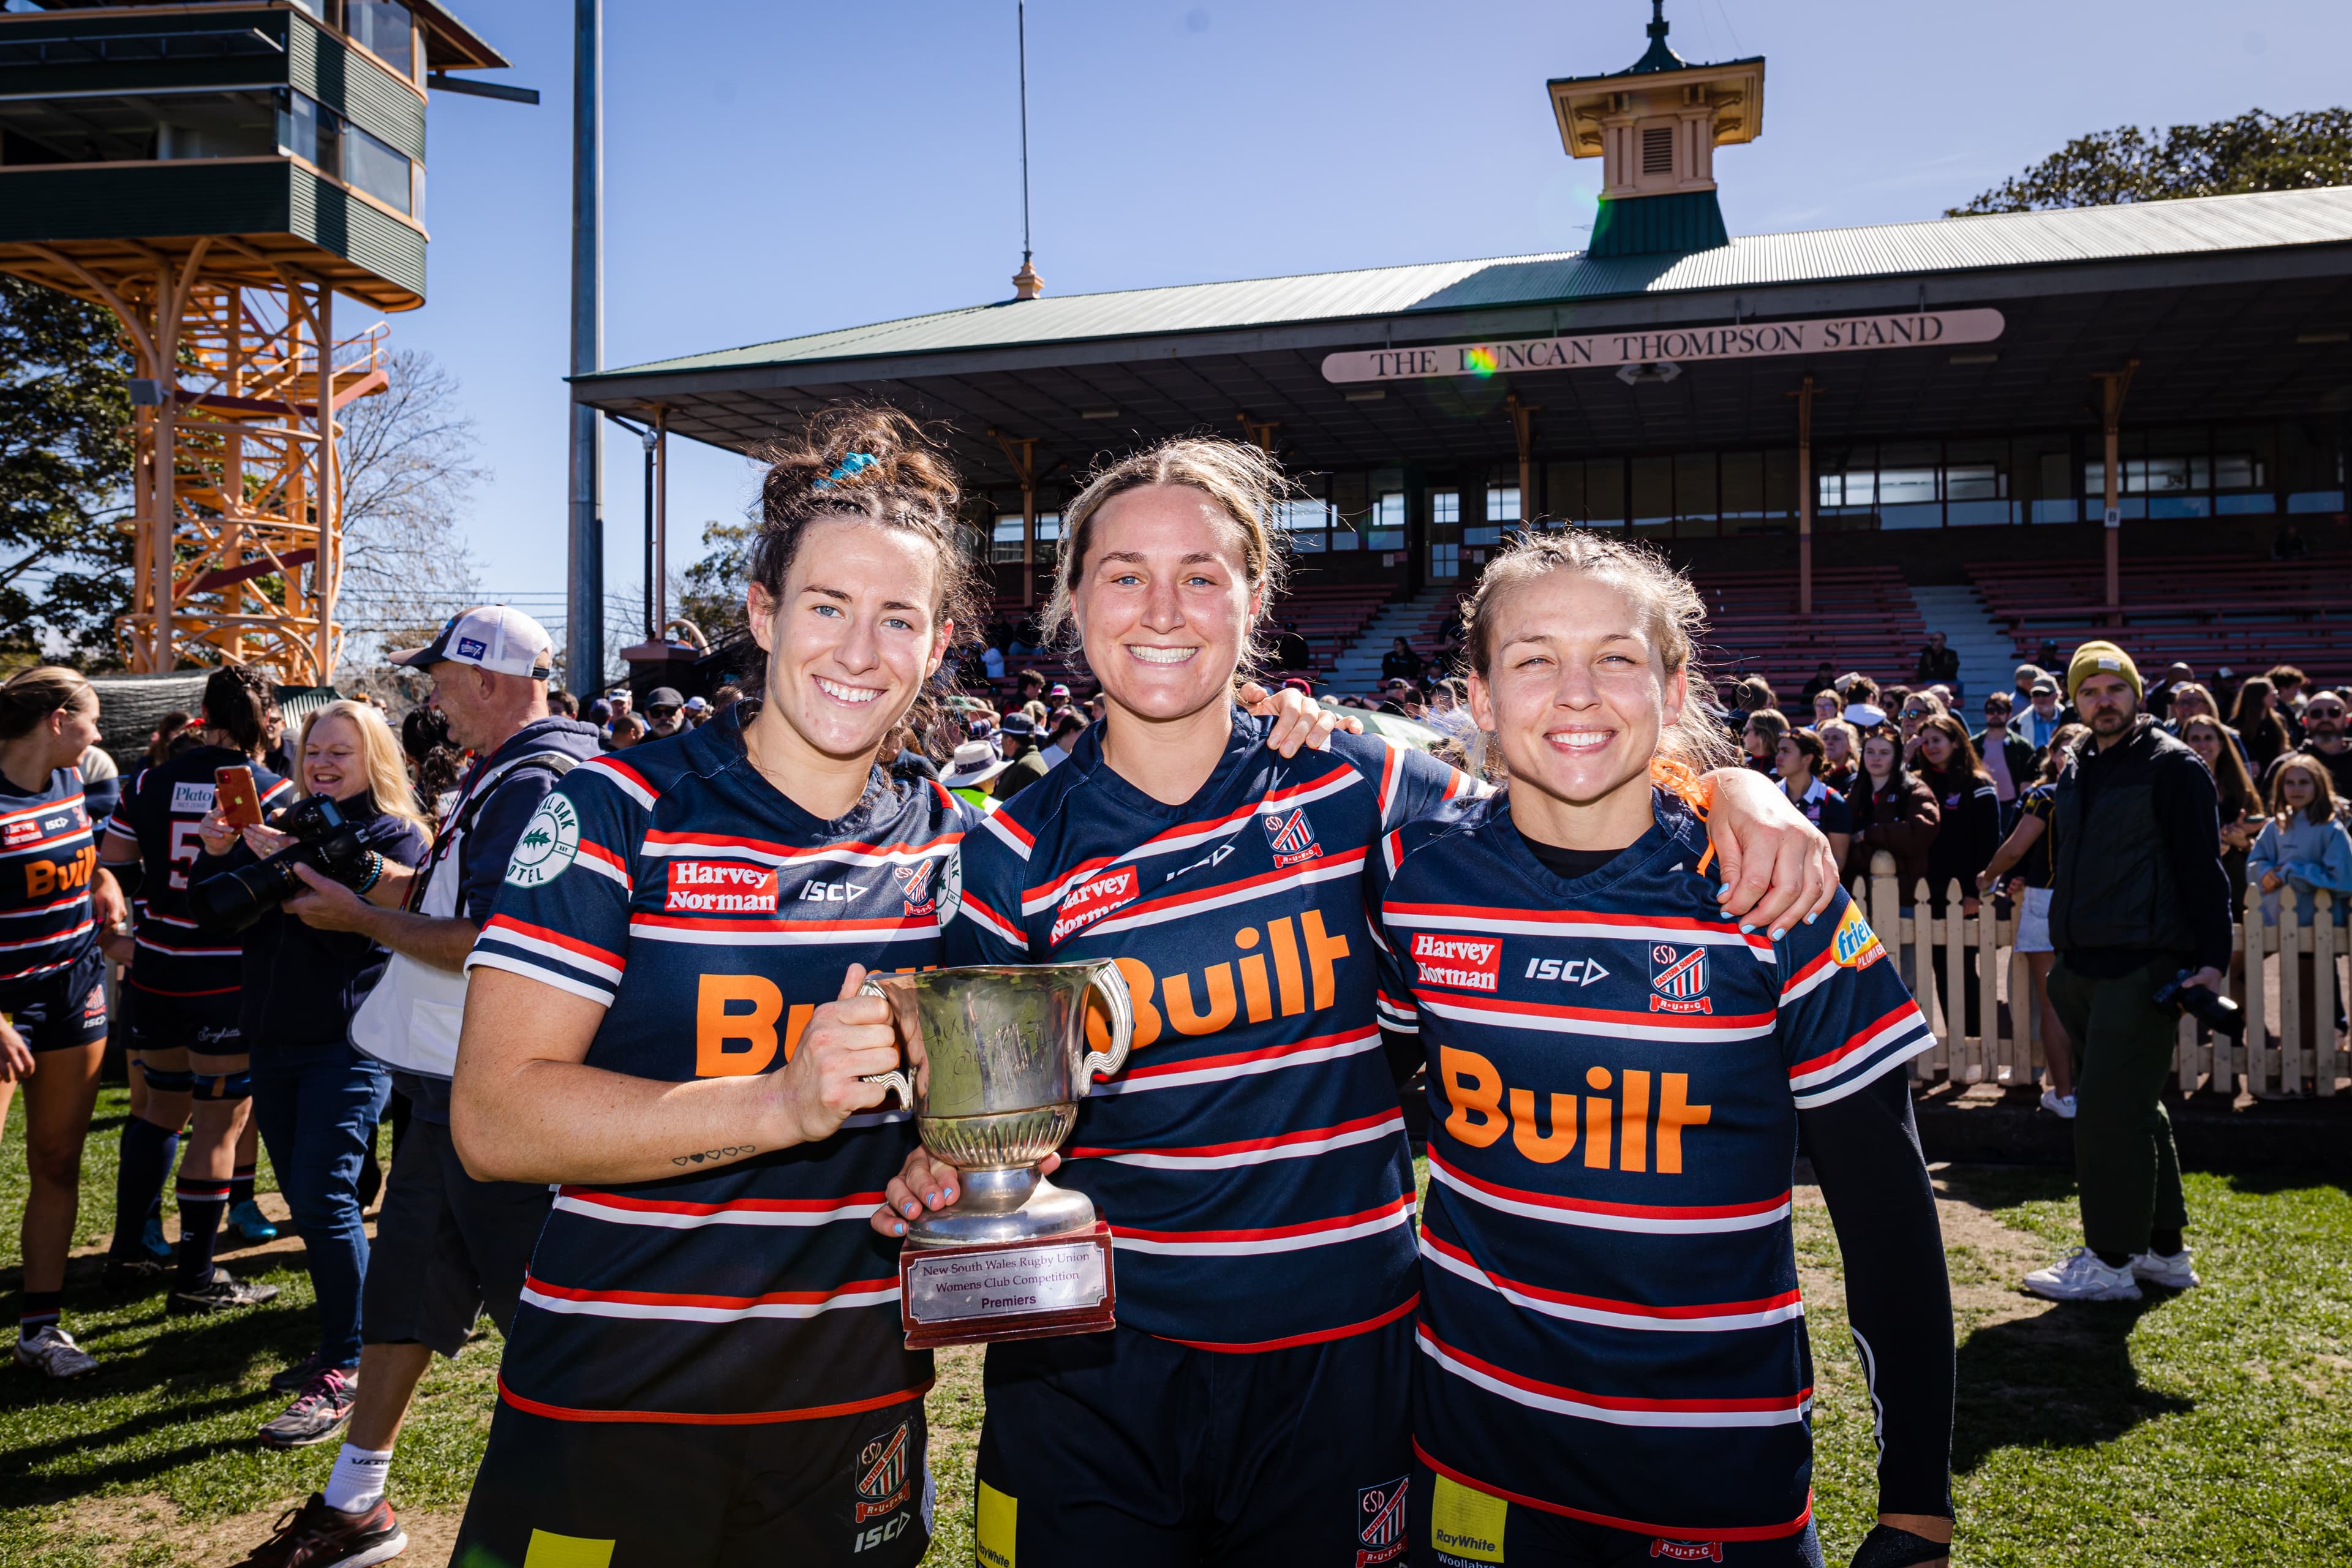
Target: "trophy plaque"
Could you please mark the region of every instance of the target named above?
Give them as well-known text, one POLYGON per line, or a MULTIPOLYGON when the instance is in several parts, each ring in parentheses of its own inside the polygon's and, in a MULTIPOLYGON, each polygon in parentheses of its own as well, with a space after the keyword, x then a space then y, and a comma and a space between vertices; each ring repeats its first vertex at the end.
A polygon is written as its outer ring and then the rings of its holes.
POLYGON ((1115 1296, 1109 1229, 1086 1194, 1055 1186, 1034 1167, 1067 1138, 1096 1072, 1116 1073, 1125 1061, 1132 1037, 1132 1012, 1124 979, 1113 963, 972 966, 869 977, 863 989, 887 1000, 905 1058, 901 1069, 869 1080, 894 1087, 916 1114, 919 1135, 932 1158, 957 1167, 961 1191, 955 1204, 910 1221, 901 1257, 902 1320, 908 1349, 1099 1331, 1113 1326, 1115 1296), (1108 1018, 1108 1049, 1094 1049, 1087 1035, 1089 997, 1099 997, 1108 1018))

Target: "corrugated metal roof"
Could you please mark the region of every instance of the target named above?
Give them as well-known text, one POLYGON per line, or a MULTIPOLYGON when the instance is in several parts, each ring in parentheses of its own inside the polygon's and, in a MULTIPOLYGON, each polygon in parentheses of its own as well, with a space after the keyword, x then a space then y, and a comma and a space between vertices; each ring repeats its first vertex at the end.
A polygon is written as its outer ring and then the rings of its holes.
POLYGON ((602 372, 610 376, 1138 336, 1471 309, 1558 304, 1617 298, 2160 257, 2352 241, 2352 185, 2035 213, 1993 215, 1736 238, 1724 247, 1685 256, 1590 258, 1570 252, 997 302, 602 372))

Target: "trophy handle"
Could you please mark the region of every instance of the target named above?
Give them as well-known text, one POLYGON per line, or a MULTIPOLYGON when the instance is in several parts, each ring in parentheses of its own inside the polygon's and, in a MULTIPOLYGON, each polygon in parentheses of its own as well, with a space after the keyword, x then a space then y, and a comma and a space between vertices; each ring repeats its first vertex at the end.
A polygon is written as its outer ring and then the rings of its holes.
MULTIPOLYGON (((911 1111, 914 1108, 914 1091, 907 1071, 902 1067, 887 1073, 864 1077, 861 1082, 894 1090, 898 1095, 901 1108, 911 1111)), ((888 1000, 887 994, 876 979, 868 977, 859 988, 858 994, 875 996, 888 1000)))
POLYGON ((1116 1075, 1129 1056, 1134 1026, 1132 1004, 1125 979, 1115 962, 1104 962, 1096 968, 1088 982, 1093 991, 1101 997, 1108 1016, 1112 1045, 1108 1052, 1089 1049, 1080 1069, 1081 1092, 1090 1092, 1094 1075, 1098 1071, 1107 1076, 1116 1075))

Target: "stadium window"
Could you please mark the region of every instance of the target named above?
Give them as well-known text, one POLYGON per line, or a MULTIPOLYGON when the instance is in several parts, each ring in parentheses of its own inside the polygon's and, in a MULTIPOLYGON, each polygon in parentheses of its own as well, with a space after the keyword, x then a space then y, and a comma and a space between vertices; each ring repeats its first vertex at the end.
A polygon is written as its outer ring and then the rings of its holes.
POLYGON ((1675 533, 1679 537, 1714 537, 1719 532, 1717 455, 1711 452, 1682 454, 1675 459, 1675 533))
POLYGON ((1318 552, 1324 551, 1326 531, 1334 522, 1332 504, 1325 500, 1307 499, 1281 501, 1276 507, 1275 526, 1285 533, 1296 552, 1318 552))
POLYGON ((1460 522, 1460 496, 1457 490, 1434 490, 1430 495, 1432 525, 1440 527, 1455 525, 1460 522))
POLYGON ((1948 443, 1944 456, 1944 489, 1947 504, 1947 521, 1949 526, 2007 525, 2016 517, 2009 497, 2008 443, 1997 440, 1948 443))
POLYGON ((1881 448, 1876 479, 1876 497, 1880 528, 1891 530, 1941 527, 1944 522, 1940 491, 1941 449, 1934 444, 1907 443, 1881 448))
POLYGON ((2281 429, 2281 488, 2286 494, 2285 510, 2291 513, 2334 512, 2345 510, 2345 454, 2339 439, 2332 439, 2324 426, 2308 426, 2292 421, 2281 429))
MULTIPOLYGON (((1019 513, 999 513, 995 520, 992 531, 992 560, 997 563, 1019 563, 1023 558, 1023 516, 1019 513)), ((1035 557, 1040 562, 1052 560, 1062 518, 1058 512, 1039 513, 1036 520, 1035 557)))
POLYGON ((1521 494, 1517 486, 1488 487, 1486 492, 1486 516, 1488 522, 1496 524, 1521 521, 1521 494))
POLYGON ((1742 533, 1764 531, 1759 525, 1766 517, 1763 453, 1759 452, 1724 453, 1720 459, 1720 505, 1725 531, 1742 533))
POLYGON ((1430 577, 1435 581, 1456 581, 1460 574, 1460 547, 1455 544, 1433 544, 1430 548, 1430 577))
POLYGON ((1672 458, 1661 457, 1634 458, 1631 465, 1632 528, 1638 534, 1663 535, 1672 522, 1674 500, 1672 458))
POLYGON ((1405 498, 1402 491, 1388 491, 1376 497, 1367 523, 1366 547, 1372 550, 1391 551, 1404 548, 1406 518, 1405 498))

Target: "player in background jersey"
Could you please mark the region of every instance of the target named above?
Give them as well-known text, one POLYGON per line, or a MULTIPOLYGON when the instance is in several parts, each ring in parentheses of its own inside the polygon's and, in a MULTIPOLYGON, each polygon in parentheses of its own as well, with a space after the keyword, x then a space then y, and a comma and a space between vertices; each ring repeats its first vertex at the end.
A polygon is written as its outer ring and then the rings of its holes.
POLYGON ((98 931, 118 926, 126 915, 122 895, 110 875, 96 865, 92 806, 75 761, 98 739, 98 693, 78 671, 37 666, 0 683, 0 1119, 17 1083, 24 1086, 30 1189, 22 1220, 20 1255, 24 1261, 16 1362, 51 1378, 76 1377, 97 1366, 59 1322, 66 1262, 78 1213, 79 1168, 108 1030, 98 931))
POLYGON ((136 899, 135 945, 127 990, 130 1035, 148 1089, 142 1110, 125 1121, 118 1171, 115 1226, 106 1270, 109 1285, 127 1285, 158 1270, 141 1244, 146 1218, 163 1188, 184 1125, 189 1130, 175 1186, 181 1233, 167 1312, 205 1313, 260 1304, 276 1298, 278 1288, 232 1279, 213 1267, 221 1218, 233 1203, 250 1196, 250 1163, 240 1175, 237 1149, 247 1130, 248 1058, 238 1024, 242 953, 238 939, 200 927, 191 911, 190 873, 204 848, 198 830, 214 804, 218 769, 250 765, 265 812, 292 802, 292 784, 259 765, 277 702, 268 675, 254 665, 224 665, 206 679, 203 701, 204 744, 138 773, 107 822, 99 852, 101 862, 136 899))
MULTIPOLYGON (((1108 710, 1062 765, 995 812, 966 842, 964 904, 945 939, 949 963, 1115 959, 1126 976, 1138 1019, 1131 1065, 1082 1103, 1059 1179, 1093 1198, 1112 1228, 1119 1325, 1107 1333, 991 1345, 976 1527, 981 1561, 1040 1568, 1079 1563, 1395 1563, 1407 1552, 1413 1184, 1397 1087, 1412 1066, 1410 1038, 1385 1050, 1367 907, 1369 855, 1386 831, 1481 786, 1422 752, 1348 734, 1287 761, 1265 756, 1254 721, 1231 702, 1236 674, 1279 586, 1281 562, 1265 522, 1285 486, 1273 462, 1251 447, 1186 437, 1111 465, 1072 502, 1048 625, 1075 630, 1108 710)), ((1835 878, 1824 844, 1766 778, 1745 774, 1723 786, 1721 822, 1746 833, 1758 892, 1780 868, 1783 888, 1760 916, 1779 926, 1827 900, 1835 878)), ((916 1152, 875 1223, 898 1235, 919 1205, 952 1202, 955 1173, 916 1152)))
POLYGON ((467 1167, 487 1179, 561 1183, 502 1367, 501 1398, 457 1554, 521 1564, 551 1535, 616 1568, 748 1563, 911 1564, 926 1551, 932 1507, 921 1397, 931 1383, 931 1355, 905 1350, 898 1313, 898 1248, 865 1223, 914 1142, 910 1117, 864 1080, 898 1059, 884 1004, 855 994, 866 972, 932 966, 960 892, 959 844, 981 814, 934 782, 890 773, 904 725, 974 603, 955 527, 960 491, 940 457, 902 415, 852 407, 819 415, 798 444, 772 455, 749 590, 749 620, 768 658, 763 701, 743 701, 707 725, 577 768, 541 809, 474 952, 452 1127, 467 1167))
POLYGON ((1391 834, 1376 864, 1391 990, 1412 999, 1428 1067, 1431 1130, 1414 1410, 1416 1541, 1434 1564, 1592 1565, 1665 1561, 1820 1565, 1811 1507, 1812 1373, 1790 1223, 1793 1163, 1802 1137, 1841 1241, 1849 1310, 1880 1438, 1877 1524, 1853 1559, 1873 1568, 1947 1563, 1952 1529, 1948 1473, 1954 1374, 1950 1304, 1933 1194, 1912 1123, 1906 1065, 1933 1037, 1877 939, 1842 890, 1823 918, 1768 939, 1720 917, 1702 825, 1677 791, 1729 750, 1691 665, 1705 611, 1696 590, 1644 547, 1577 531, 1516 542, 1490 563, 1465 615, 1473 710, 1508 766, 1508 786, 1391 834))

